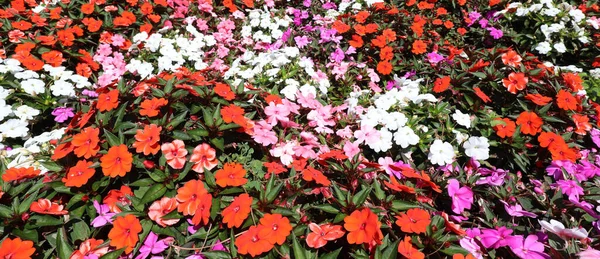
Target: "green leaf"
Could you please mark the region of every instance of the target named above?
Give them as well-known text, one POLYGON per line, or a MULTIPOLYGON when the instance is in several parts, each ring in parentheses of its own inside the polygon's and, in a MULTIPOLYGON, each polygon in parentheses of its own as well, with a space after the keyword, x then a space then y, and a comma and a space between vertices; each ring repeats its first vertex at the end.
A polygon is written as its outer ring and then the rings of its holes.
POLYGON ((232 258, 230 254, 226 252, 220 251, 205 251, 207 252, 202 252, 202 256, 203 256, 210 259, 227 259, 232 258))
POLYGON ((198 128, 199 129, 195 129, 187 131, 188 136, 189 135, 196 140, 200 140, 202 137, 206 137, 209 136, 209 132, 208 131, 204 129, 198 128))
MULTIPOLYGON (((274 187, 268 194, 267 192, 266 199, 267 203, 270 203, 276 199, 276 198, 279 194, 284 185, 283 183, 280 183, 274 187)), ((274 178, 274 176, 270 176, 273 178, 274 178)))
POLYGON ((412 208, 416 208, 420 207, 416 204, 415 204, 400 200, 394 200, 392 203, 392 209, 396 210, 397 211, 404 211, 412 208))
POLYGON ((116 146, 118 146, 122 144, 119 138, 120 137, 118 137, 107 130, 104 130, 104 134, 106 137, 108 142, 111 147, 116 146))
POLYGON ((292 234, 293 242, 293 250, 294 258, 297 259, 307 259, 306 254, 305 248, 301 246, 295 234, 292 234))
POLYGON ((382 258, 389 259, 396 259, 397 257, 398 243, 399 245, 400 240, 398 240, 393 243, 388 245, 383 252, 382 257, 382 258))
POLYGON ((154 201, 161 197, 166 193, 167 189, 165 185, 161 183, 160 184, 156 184, 150 187, 146 192, 142 198, 141 201, 142 204, 146 204, 150 202, 154 201))
POLYGON ((218 149, 221 151, 224 151, 224 139, 222 138, 212 138, 210 142, 218 149))
MULTIPOLYGON (((121 248, 121 249, 110 252, 103 255, 100 259, 118 259, 120 255, 124 252, 125 248, 121 248)), ((153 89, 155 88, 150 88, 153 89)))
POLYGON ((369 187, 360 191, 355 195, 354 195, 352 199, 352 203, 356 205, 360 205, 364 203, 369 194, 370 194, 372 187, 369 187))
POLYGON ((324 255, 319 256, 320 259, 334 259, 338 258, 340 251, 341 253, 342 248, 341 247, 336 250, 331 252, 324 255))
POLYGON ((55 216, 47 215, 34 215, 29 218, 29 224, 30 222, 33 227, 56 226, 61 225, 63 224, 63 220, 60 219, 55 216))
POLYGON ((64 228, 59 228, 61 229, 58 229, 56 241, 56 246, 59 258, 64 259, 68 259, 73 252, 72 248, 67 239, 66 232, 64 228))
POLYGON ((321 210, 325 212, 333 214, 337 214, 340 212, 339 209, 336 208, 329 204, 325 204, 321 205, 312 205, 311 207, 316 209, 321 210))
POLYGON ((9 207, 4 205, 0 204, 0 217, 5 218, 12 218, 13 212, 9 207))
POLYGON ((91 231, 86 222, 80 219, 73 219, 78 222, 72 224, 72 228, 70 232, 71 239, 74 241, 81 240, 85 240, 89 238, 91 231))

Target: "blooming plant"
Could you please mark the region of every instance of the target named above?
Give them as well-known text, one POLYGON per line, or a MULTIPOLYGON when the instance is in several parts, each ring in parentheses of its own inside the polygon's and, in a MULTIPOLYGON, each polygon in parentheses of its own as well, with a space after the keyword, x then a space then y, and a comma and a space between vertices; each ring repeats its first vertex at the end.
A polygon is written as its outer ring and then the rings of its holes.
POLYGON ((480 0, 394 1, 366 0, 239 1, 183 0, 11 0, 0 6, 0 57, 0 258, 9 258, 379 258, 597 258, 600 253, 600 105, 598 101, 600 54, 598 47, 598 6, 594 1, 578 2, 480 0))

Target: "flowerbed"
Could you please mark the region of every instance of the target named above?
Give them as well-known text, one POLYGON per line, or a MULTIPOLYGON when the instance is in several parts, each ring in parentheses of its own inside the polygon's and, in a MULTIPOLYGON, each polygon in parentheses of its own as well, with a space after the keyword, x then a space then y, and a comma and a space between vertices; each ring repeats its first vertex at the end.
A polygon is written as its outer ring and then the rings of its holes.
POLYGON ((80 0, 44 1, 12 0, 0 9, 0 64, 0 258, 411 258, 599 258, 600 200, 600 107, 598 98, 600 79, 600 9, 594 1, 557 2, 545 0, 527 2, 446 0, 415 1, 296 1, 80 0))

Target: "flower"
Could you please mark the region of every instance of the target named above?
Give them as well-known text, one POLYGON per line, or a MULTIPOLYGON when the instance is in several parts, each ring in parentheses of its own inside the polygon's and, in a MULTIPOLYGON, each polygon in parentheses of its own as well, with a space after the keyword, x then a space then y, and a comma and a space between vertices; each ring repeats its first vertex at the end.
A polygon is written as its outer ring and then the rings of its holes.
POLYGON ((120 145, 111 147, 105 155, 100 158, 102 170, 105 176, 109 176, 112 178, 119 176, 124 177, 127 172, 131 171, 133 159, 132 154, 128 151, 127 146, 122 144, 120 145))
POLYGON ((226 84, 222 83, 216 83, 214 89, 213 89, 216 94, 225 99, 229 101, 233 100, 236 97, 234 92, 232 91, 230 86, 226 84))
POLYGON ((109 192, 103 200, 103 202, 109 206, 111 212, 119 213, 122 211, 121 210, 118 205, 123 206, 127 206, 131 204, 131 202, 128 198, 127 196, 133 196, 133 192, 131 190, 128 186, 123 185, 119 190, 113 190, 109 191, 109 192))
POLYGON ((528 217, 535 218, 538 216, 537 215, 531 212, 525 211, 523 210, 521 205, 517 203, 517 204, 510 206, 507 202, 503 201, 499 201, 504 204, 504 207, 507 212, 510 216, 521 217, 525 216, 528 217))
POLYGON ((87 127, 82 130, 81 132, 73 136, 71 143, 74 147, 74 153, 79 157, 83 157, 87 159, 97 154, 100 148, 98 145, 99 141, 99 128, 87 127))
POLYGON ((66 175, 62 180, 65 184, 65 186, 70 187, 80 187, 87 183, 90 178, 95 174, 95 169, 90 167, 92 167, 94 162, 89 162, 85 160, 77 161, 77 164, 73 167, 71 167, 66 175))
POLYGON ((55 121, 60 123, 64 122, 69 118, 74 116, 73 109, 69 107, 58 107, 54 109, 51 114, 54 116, 55 116, 55 121))
POLYGON ((31 204, 30 207, 30 211, 42 214, 57 215, 64 215, 68 214, 68 211, 64 210, 64 206, 50 201, 50 200, 43 198, 41 198, 31 204))
POLYGON ((516 124, 521 126, 521 133, 525 134, 534 135, 541 131, 541 127, 543 123, 542 119, 535 113, 533 112, 525 111, 521 113, 517 119, 516 124))
POLYGON ((190 180, 182 187, 177 190, 176 198, 179 203, 178 207, 178 211, 183 213, 185 215, 190 215, 194 216, 192 220, 193 224, 196 225, 203 221, 208 224, 208 218, 210 215, 210 209, 212 202, 212 195, 208 193, 204 186, 204 183, 198 180, 190 180))
POLYGON ((101 239, 99 240, 91 238, 84 241, 79 245, 79 249, 74 251, 71 255, 70 259, 95 259, 101 257, 108 252, 109 248, 108 246, 98 247, 105 242, 101 239))
POLYGON ((9 238, 4 239, 0 245, 0 258, 28 259, 31 259, 31 256, 35 253, 36 249, 33 246, 33 242, 28 240, 24 241, 17 237, 13 239, 9 238))
POLYGON ((188 152, 185 148, 185 143, 181 140, 177 139, 170 143, 165 143, 161 145, 161 150, 167 161, 170 166, 175 169, 181 169, 185 166, 186 158, 188 152))
POLYGON ((383 237, 383 235, 380 228, 381 224, 375 214, 368 208, 364 208, 360 210, 356 210, 349 215, 344 218, 344 227, 348 232, 347 239, 350 244, 368 244, 375 243, 379 244, 383 237))
POLYGON ((573 238, 580 239, 584 239, 588 237, 588 233, 584 228, 580 228, 566 229, 564 225, 560 222, 552 219, 548 222, 543 220, 538 221, 544 230, 551 232, 566 240, 573 238))
POLYGON ((146 238, 143 245, 140 247, 139 251, 139 255, 134 258, 137 259, 143 259, 147 258, 150 254, 159 254, 167 249, 169 246, 167 243, 168 239, 169 240, 173 238, 166 238, 159 241, 158 236, 154 232, 150 231, 150 232, 146 238))
POLYGON ((209 144, 203 143, 195 147, 190 158, 190 162, 195 163, 192 168, 195 172, 202 173, 206 170, 211 170, 219 164, 216 158, 216 151, 209 144))
POLYGON ((216 181, 217 185, 222 187, 233 186, 233 187, 237 186, 241 186, 247 183, 248 179, 244 178, 246 174, 246 170, 242 166, 241 164, 233 162, 229 162, 224 165, 222 169, 218 170, 215 174, 216 181))
POLYGON ((154 117, 158 115, 161 107, 167 105, 168 103, 167 99, 161 98, 155 98, 151 99, 145 100, 140 104, 140 109, 139 111, 140 115, 150 117, 154 117))
POLYGON ((249 254, 253 257, 263 253, 271 250, 274 245, 269 242, 264 236, 260 235, 261 230, 266 227, 262 225, 257 226, 252 226, 245 232, 237 238, 235 240, 235 244, 238 250, 238 253, 244 255, 249 254))
POLYGON ((452 199, 452 205, 451 207, 453 212, 460 214, 466 209, 470 209, 473 202, 473 194, 472 189, 466 186, 462 187, 461 188, 459 182, 455 179, 450 179, 447 186, 449 195, 452 199))
POLYGON ((233 104, 229 105, 221 108, 221 115, 225 123, 230 123, 232 122, 242 126, 246 124, 246 120, 244 116, 244 111, 245 110, 240 107, 233 104))
POLYGON ((108 234, 108 238, 110 239, 110 245, 115 247, 117 249, 125 248, 125 253, 128 254, 132 252, 135 246, 139 240, 138 234, 142 231, 142 227, 139 221, 135 216, 131 214, 126 214, 128 215, 118 217, 114 220, 113 227, 108 234))
POLYGON ((240 227, 246 218, 247 218, 251 211, 251 207, 253 200, 248 194, 244 193, 233 199, 232 203, 221 212, 223 219, 223 223, 226 223, 228 228, 236 227, 240 227))
POLYGON ((177 223, 180 220, 176 218, 170 219, 163 219, 162 217, 168 214, 177 209, 178 203, 176 198, 163 197, 160 200, 154 201, 148 210, 148 217, 154 221, 160 226, 165 227, 173 225, 177 223))
POLYGON ((2 179, 4 182, 19 181, 24 179, 33 178, 37 176, 41 173, 41 170, 36 169, 32 167, 18 167, 20 168, 11 167, 6 170, 2 175, 2 179))
POLYGON ((158 126, 154 124, 145 125, 143 130, 137 130, 134 137, 136 141, 132 145, 136 150, 137 153, 143 153, 144 155, 157 154, 160 149, 159 140, 160 142, 160 132, 162 131, 162 127, 158 126))
POLYGON ((398 252, 406 258, 409 259, 424 259, 425 257, 424 253, 421 252, 412 245, 411 237, 410 236, 406 236, 402 241, 400 241, 398 248, 398 252))
POLYGON ((401 213, 395 218, 397 219, 395 223, 400 227, 403 232, 408 233, 415 233, 417 234, 426 232, 428 226, 431 222, 431 217, 429 213, 425 210, 418 208, 410 209, 405 213, 401 213))
POLYGON ((505 53, 501 55, 502 61, 505 65, 513 67, 518 67, 521 63, 522 59, 520 55, 518 55, 518 53, 513 50, 510 50, 505 53))
POLYGON ((501 227, 497 229, 485 229, 481 231, 480 239, 482 244, 487 248, 492 248, 496 249, 500 247, 507 246, 508 244, 508 240, 513 237, 511 235, 514 230, 508 229, 505 227, 501 227))
POLYGON ((310 166, 308 167, 302 171, 302 179, 306 181, 313 181, 326 187, 330 186, 331 182, 329 180, 321 171, 317 170, 310 166))
POLYGON ((549 258, 544 252, 544 244, 537 241, 538 237, 535 235, 529 235, 525 239, 520 235, 508 240, 508 244, 512 250, 519 258, 524 259, 542 259, 549 258))
POLYGON ((546 54, 552 50, 552 48, 549 42, 541 42, 534 48, 541 54, 546 54))
POLYGON ((493 128, 496 132, 497 135, 502 138, 512 137, 516 129, 516 125, 513 121, 508 118, 496 118, 495 121, 499 121, 493 128))
POLYGON ((332 241, 342 237, 345 233, 342 228, 343 227, 338 225, 326 224, 318 225, 314 223, 310 223, 308 226, 312 232, 307 235, 306 240, 309 247, 313 248, 317 248, 317 249, 326 245, 328 241, 332 241))
POLYGON ((433 90, 435 93, 439 93, 444 91, 448 89, 450 85, 451 78, 448 76, 447 76, 440 78, 436 78, 434 82, 433 90))
POLYGON ((418 54, 422 54, 426 52, 427 52, 427 45, 421 40, 417 40, 412 43, 412 48, 411 52, 418 55, 418 54))
POLYGON ((453 162, 455 155, 453 146, 447 142, 443 142, 437 138, 430 147, 430 151, 428 155, 428 158, 432 164, 437 164, 442 166, 453 162))
POLYGON ((518 89, 519 90, 523 90, 528 82, 528 78, 526 77, 524 73, 517 73, 513 72, 509 74, 508 78, 506 78, 502 80, 503 84, 507 89, 510 93, 516 94, 518 89))
POLYGON ((548 97, 538 94, 527 94, 525 97, 525 99, 529 100, 538 105, 542 106, 547 104, 551 102, 552 100, 552 98, 548 97))
POLYGON ((96 104, 96 108, 97 107, 99 111, 110 111, 118 107, 118 103, 119 91, 115 89, 113 90, 112 90, 107 93, 102 93, 98 96, 98 100, 96 104))
POLYGON ((288 218, 284 217, 280 214, 270 214, 266 213, 260 220, 260 225, 265 226, 259 230, 259 235, 263 237, 271 244, 277 244, 282 245, 290 234, 292 229, 288 218))
POLYGON ((489 146, 488 139, 484 137, 471 137, 462 145, 465 149, 465 154, 468 156, 478 160, 485 160, 489 158, 489 146))
POLYGON ((452 117, 458 124, 467 128, 470 128, 471 126, 471 122, 470 115, 468 114, 464 114, 459 110, 457 109, 452 116, 452 117))
POLYGON ((98 214, 98 216, 92 220, 91 224, 92 226, 97 228, 108 224, 112 224, 113 220, 112 217, 113 217, 118 213, 111 213, 108 205, 104 204, 100 205, 98 201, 94 200, 93 205, 96 210, 98 214))
POLYGON ((573 110, 577 109, 578 103, 577 99, 571 94, 565 90, 561 89, 556 96, 557 103, 558 107, 564 110, 573 110))
POLYGON ((384 75, 388 75, 392 72, 392 68, 393 68, 390 62, 386 60, 384 61, 379 62, 377 66, 377 70, 380 74, 384 75))

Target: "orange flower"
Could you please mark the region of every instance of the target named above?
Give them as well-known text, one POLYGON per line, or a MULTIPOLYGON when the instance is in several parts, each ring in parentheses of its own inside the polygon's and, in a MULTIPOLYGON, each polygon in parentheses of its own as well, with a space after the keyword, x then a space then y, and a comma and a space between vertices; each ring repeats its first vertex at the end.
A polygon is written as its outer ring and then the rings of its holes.
POLYGON ((402 213, 397 216, 396 225, 400 226, 402 231, 406 233, 415 233, 417 234, 426 232, 428 226, 431 222, 431 218, 429 213, 425 210, 418 208, 410 209, 405 213, 402 213))
POLYGON ((54 203, 47 199, 43 198, 42 198, 30 204, 30 211, 42 214, 57 215, 64 215, 68 214, 68 211, 64 210, 64 206, 56 203, 54 203))
POLYGON ((230 86, 226 84, 222 83, 216 83, 214 90, 215 93, 221 97, 229 101, 233 100, 236 97, 234 92, 232 91, 230 86))
POLYGON ((421 40, 417 40, 412 43, 412 48, 411 52, 415 54, 422 54, 426 52, 427 50, 427 45, 421 40))
POLYGON ((229 123, 233 122, 239 125, 244 125, 246 124, 246 120, 244 116, 245 111, 241 108, 240 107, 233 104, 228 105, 230 106, 226 106, 222 108, 221 109, 221 115, 225 123, 229 123))
POLYGON ((352 35, 352 40, 349 40, 349 44, 353 47, 355 48, 359 48, 363 46, 364 44, 364 42, 361 36, 354 34, 356 35, 352 35))
POLYGON ((137 130, 135 137, 134 137, 136 141, 131 145, 135 148, 137 153, 142 153, 145 155, 153 154, 154 155, 158 153, 160 149, 159 140, 160 142, 160 133, 163 128, 154 124, 150 124, 145 126, 143 130, 137 130))
POLYGON ((154 99, 144 100, 140 105, 140 109, 139 111, 140 115, 150 117, 154 117, 158 115, 161 107, 167 105, 168 103, 167 99, 161 98, 152 98, 154 99))
POLYGON ((582 86, 583 81, 578 74, 574 73, 564 73, 561 75, 566 85, 569 87, 572 92, 577 92, 581 90, 583 90, 583 84, 582 86))
POLYGON ((23 64, 21 65, 25 66, 25 67, 30 70, 37 71, 41 70, 44 64, 44 62, 33 56, 30 55, 25 58, 25 59, 19 61, 23 64))
POLYGON ((206 143, 202 143, 195 147, 193 151, 192 155, 189 162, 195 163, 192 168, 195 172, 202 173, 206 170, 211 170, 219 164, 216 158, 216 150, 206 143))
POLYGON ((190 215, 194 215, 201 202, 200 198, 208 193, 203 184, 200 180, 191 180, 187 182, 182 187, 177 190, 176 198, 179 203, 178 207, 178 211, 183 213, 184 216, 190 215))
POLYGON ((18 181, 23 180, 21 179, 33 178, 37 176, 42 172, 32 167, 23 167, 17 168, 13 167, 7 169, 2 176, 2 180, 5 182, 18 181))
POLYGON ((89 162, 82 160, 77 162, 77 163, 74 167, 70 168, 66 176, 62 180, 65 184, 65 186, 70 187, 80 187, 87 183, 90 178, 94 175, 96 169, 92 168, 93 162, 89 162))
POLYGON ((542 106, 548 104, 551 100, 552 102, 552 98, 543 96, 544 95, 536 94, 527 94, 525 97, 525 99, 529 100, 538 105, 542 106))
POLYGON ((260 228, 259 235, 263 237, 271 244, 276 244, 282 245, 290 234, 292 229, 288 218, 284 217, 280 214, 270 214, 266 213, 260 220, 260 224, 264 226, 264 228, 260 228))
POLYGON ((566 143, 563 138, 559 135, 555 133, 551 132, 543 132, 538 136, 538 140, 539 142, 541 147, 548 148, 550 148, 556 145, 565 145, 566 143))
POLYGON ((398 250, 398 252, 406 258, 409 259, 424 259, 425 257, 426 256, 412 245, 411 237, 407 236, 399 243, 398 250))
POLYGON ((549 150, 552 155, 552 159, 555 160, 568 160, 574 162, 575 162, 577 158, 577 154, 576 150, 569 148, 567 144, 555 144, 550 147, 549 150))
POLYGON ((52 50, 42 54, 42 58, 45 62, 45 63, 50 65, 56 67, 60 66, 64 60, 63 57, 62 52, 52 50))
POLYGON ((21 30, 23 31, 30 30, 28 29, 32 28, 32 24, 26 21, 24 21, 20 20, 22 21, 17 21, 11 22, 11 26, 15 29, 21 30))
MULTIPOLYGON (((476 259, 473 255, 469 253, 469 254, 466 255, 466 256, 462 254, 454 254, 452 258, 453 259, 476 259)), ((491 3, 492 0, 490 0, 491 3)))
POLYGON ((489 65, 490 63, 491 62, 483 61, 483 59, 479 59, 469 70, 469 72, 474 72, 479 70, 489 65))
POLYGON ((90 14, 94 12, 94 9, 96 4, 93 2, 89 2, 91 3, 88 3, 81 5, 81 12, 85 14, 90 14))
POLYGON ((436 93, 439 93, 444 91, 448 89, 450 85, 451 78, 447 76, 446 76, 442 78, 437 78, 434 83, 433 91, 436 93))
POLYGON ((74 136, 71 143, 74 147, 74 153, 79 157, 83 157, 87 159, 97 154, 100 148, 98 145, 99 141, 99 128, 87 127, 82 130, 82 131, 74 136))
POLYGON ((103 203, 107 204, 109 207, 110 211, 115 213, 119 213, 122 211, 121 210, 118 205, 123 206, 127 206, 131 204, 131 202, 128 198, 127 196, 133 196, 133 192, 131 191, 130 187, 124 185, 118 190, 110 190, 106 196, 103 200, 103 203))
POLYGON ((499 120, 504 122, 500 123, 494 126, 493 128, 496 132, 497 135, 502 138, 511 137, 512 137, 516 129, 516 127, 515 123, 511 120, 507 118, 497 118, 494 120, 499 120))
POLYGON ((586 115, 583 115, 575 114, 572 116, 577 128, 574 132, 580 135, 586 135, 588 130, 589 132, 592 128, 591 124, 589 122, 589 117, 586 115))
POLYGON ((99 240, 92 238, 90 238, 81 243, 78 250, 74 251, 69 259, 78 259, 93 258, 89 255, 94 255, 99 258, 108 252, 109 246, 98 247, 105 242, 101 239, 99 240))
POLYGON ((415 193, 415 189, 411 187, 398 183, 395 177, 394 176, 390 176, 390 182, 384 182, 385 185, 389 188, 395 191, 400 192, 404 192, 413 194, 415 193))
POLYGON ((261 225, 257 226, 252 226, 245 232, 237 238, 235 240, 235 244, 238 250, 238 253, 244 255, 249 254, 253 257, 263 253, 269 251, 273 248, 273 244, 269 243, 264 237, 259 234, 264 227, 266 226, 261 225))
POLYGON ((517 54, 518 53, 513 50, 509 50, 509 51, 501 55, 502 60, 504 64, 513 67, 517 67, 521 64, 521 60, 522 60, 521 56, 517 54))
POLYGON ((492 101, 479 87, 474 87, 473 89, 475 93, 484 103, 488 103, 492 101))
POLYGON ((135 216, 131 214, 126 214, 128 215, 116 217, 113 223, 113 227, 108 234, 108 238, 110 239, 110 245, 115 247, 117 249, 125 248, 125 253, 127 254, 131 253, 139 240, 138 234, 142 231, 142 227, 139 221, 135 216))
POLYGON ((541 127, 543 123, 542 119, 535 113, 533 112, 525 111, 521 113, 517 119, 516 124, 521 126, 520 132, 524 134, 535 135, 539 132, 541 131, 541 127))
POLYGON ((308 226, 312 232, 307 235, 306 240, 309 247, 314 248, 318 248, 322 247, 326 245, 328 241, 332 241, 337 239, 341 237, 345 234, 341 226, 337 225, 327 224, 318 225, 314 223, 310 223, 308 226))
POLYGON ((132 154, 128 151, 127 146, 122 144, 120 145, 111 147, 108 151, 108 153, 104 155, 100 158, 102 170, 105 176, 109 176, 112 178, 119 176, 124 177, 127 172, 131 171, 133 161, 132 154))
POLYGON ((564 110, 573 110, 577 109, 578 102, 576 98, 573 95, 566 91, 561 89, 556 96, 557 102, 558 107, 564 110))
POLYGON ((212 202, 212 195, 210 194, 205 194, 199 197, 199 203, 197 208, 192 219, 192 223, 195 225, 199 225, 202 221, 204 224, 208 224, 208 220, 209 220, 212 202))
POLYGON ((393 68, 390 62, 388 61, 380 61, 377 66, 377 70, 380 74, 384 75, 388 75, 392 72, 392 68, 393 68))
POLYGON ((359 23, 364 23, 366 20, 370 15, 371 14, 367 11, 360 11, 354 16, 355 20, 359 23))
POLYGON ((384 61, 389 61, 394 57, 393 54, 393 49, 389 46, 384 46, 380 51, 380 59, 384 61))
POLYGON ((231 186, 235 187, 236 186, 241 186, 245 184, 248 180, 244 177, 246 172, 240 163, 229 162, 224 165, 222 169, 218 170, 215 174, 216 182, 219 186, 224 187, 231 186))
POLYGON ((306 181, 313 181, 326 187, 331 185, 331 183, 325 175, 321 172, 309 166, 310 167, 308 167, 302 171, 302 178, 306 181))
POLYGON ((236 227, 240 227, 246 218, 247 218, 251 211, 251 207, 253 200, 248 194, 244 193, 233 199, 235 200, 226 208, 221 212, 223 219, 223 223, 227 223, 228 228, 236 227))
POLYGON ((83 24, 87 26, 87 30, 90 32, 97 32, 101 27, 103 23, 102 20, 97 20, 93 18, 84 18, 82 21, 83 24))
POLYGON ((509 74, 508 78, 503 79, 503 84, 507 89, 510 93, 516 94, 518 89, 519 90, 523 90, 528 82, 528 78, 526 77, 524 73, 515 73, 513 72, 509 74))
POLYGON ((28 240, 24 241, 17 237, 15 239, 5 238, 0 245, 0 258, 28 259, 31 259, 31 256, 35 253, 36 249, 33 246, 33 242, 28 240))
POLYGON ((383 238, 383 235, 380 228, 381 224, 375 214, 371 210, 367 208, 363 208, 362 210, 355 210, 351 215, 344 217, 344 228, 350 233, 347 235, 347 239, 350 244, 364 244, 362 243, 370 244, 374 242, 380 244, 383 238))
POLYGON ((335 29, 338 33, 342 34, 350 30, 351 27, 344 23, 339 20, 337 20, 333 23, 332 28, 335 29))
POLYGON ((269 179, 269 174, 274 174, 276 175, 287 171, 288 170, 279 163, 275 162, 264 162, 263 164, 267 169, 267 173, 265 176, 265 178, 269 179))
POLYGON ((161 150, 167 161, 170 166, 175 169, 181 169, 185 166, 186 158, 188 152, 185 148, 185 143, 181 140, 177 139, 170 143, 165 143, 161 146, 161 150))
POLYGON ((178 203, 176 198, 163 197, 161 200, 154 201, 150 207, 149 206, 148 217, 154 221, 159 225, 163 227, 171 226, 175 224, 180 220, 176 218, 172 219, 162 219, 162 217, 177 209, 178 203))
POLYGON ((118 100, 119 92, 117 89, 113 89, 115 90, 112 90, 107 93, 101 93, 98 98, 98 101, 96 105, 100 112, 101 111, 108 111, 112 110, 118 106, 119 101, 118 100))

